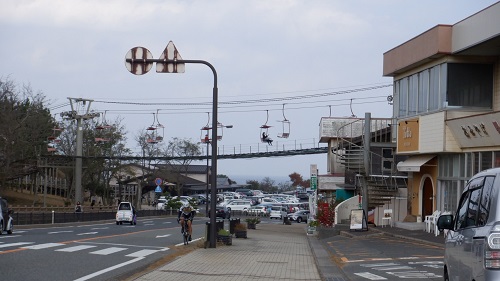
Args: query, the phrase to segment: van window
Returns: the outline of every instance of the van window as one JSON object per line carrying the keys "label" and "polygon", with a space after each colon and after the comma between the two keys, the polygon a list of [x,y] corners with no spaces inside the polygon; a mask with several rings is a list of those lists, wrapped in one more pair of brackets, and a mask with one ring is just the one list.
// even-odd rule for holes
{"label": "van window", "polygon": [[486,177],[482,177],[474,179],[467,184],[466,191],[462,195],[457,213],[455,229],[459,229],[474,226],[482,226],[486,224],[489,214],[491,193],[493,188],[494,177],[490,176]]}
{"label": "van window", "polygon": [[488,219],[491,202],[491,194],[493,189],[494,177],[490,176],[485,178],[484,185],[481,196],[481,202],[479,208],[478,226],[485,226]]}

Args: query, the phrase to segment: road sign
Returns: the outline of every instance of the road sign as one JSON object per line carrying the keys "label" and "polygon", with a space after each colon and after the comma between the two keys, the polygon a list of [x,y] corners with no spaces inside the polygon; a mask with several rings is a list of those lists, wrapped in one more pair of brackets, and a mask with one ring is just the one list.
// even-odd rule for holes
{"label": "road sign", "polygon": [[317,188],[317,178],[318,177],[314,176],[310,178],[310,182],[311,190],[316,190]]}
{"label": "road sign", "polygon": [[[165,63],[157,62],[156,67],[157,74],[158,73],[184,73],[185,71],[185,64],[183,63]],[[169,42],[159,59],[162,60],[182,60],[182,58],[176,48],[172,41],[169,41]]]}
{"label": "road sign", "polygon": [[162,192],[162,188],[159,186],[158,185],[155,189],[155,193],[161,193]]}
{"label": "road sign", "polygon": [[160,185],[161,185],[163,181],[162,180],[161,178],[156,178],[155,180],[155,184],[159,186]]}
{"label": "road sign", "polygon": [[150,51],[143,47],[135,47],[127,52],[125,59],[125,65],[127,69],[132,73],[137,75],[141,75],[146,73],[152,68],[153,62],[145,62],[146,59],[152,59],[153,57]]}

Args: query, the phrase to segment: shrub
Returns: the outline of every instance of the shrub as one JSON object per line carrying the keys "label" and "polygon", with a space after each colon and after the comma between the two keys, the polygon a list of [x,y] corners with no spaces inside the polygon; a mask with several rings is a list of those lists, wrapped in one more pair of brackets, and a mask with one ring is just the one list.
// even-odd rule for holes
{"label": "shrub", "polygon": [[246,231],[247,229],[246,225],[241,223],[239,223],[235,225],[234,228],[235,231]]}
{"label": "shrub", "polygon": [[258,224],[262,221],[259,220],[261,219],[257,217],[251,217],[253,218],[248,218],[245,220],[247,223],[254,224]]}
{"label": "shrub", "polygon": [[224,229],[220,229],[218,232],[218,235],[223,236],[229,236],[230,234],[230,232],[229,231]]}

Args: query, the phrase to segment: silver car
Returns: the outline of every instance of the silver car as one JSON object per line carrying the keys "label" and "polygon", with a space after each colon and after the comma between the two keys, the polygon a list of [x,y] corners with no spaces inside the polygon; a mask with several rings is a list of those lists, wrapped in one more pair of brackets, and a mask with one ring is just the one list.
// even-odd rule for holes
{"label": "silver car", "polygon": [[457,209],[454,214],[441,215],[437,222],[437,228],[445,233],[444,280],[452,280],[456,281],[465,280],[500,280],[500,168],[494,168],[476,174],[468,181],[462,193]]}
{"label": "silver car", "polygon": [[303,221],[307,223],[310,212],[311,211],[305,210],[300,210],[294,213],[288,214],[289,219],[298,223],[300,223]]}

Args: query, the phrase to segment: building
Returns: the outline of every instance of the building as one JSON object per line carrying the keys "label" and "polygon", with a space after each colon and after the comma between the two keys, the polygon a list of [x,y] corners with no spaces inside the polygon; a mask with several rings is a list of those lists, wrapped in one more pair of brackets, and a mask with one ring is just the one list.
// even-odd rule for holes
{"label": "building", "polygon": [[407,155],[408,159],[397,164],[398,171],[408,172],[408,211],[419,221],[436,210],[451,211],[456,209],[461,192],[467,180],[475,173],[488,168],[500,166],[500,1],[454,24],[440,24],[397,46],[383,54],[383,76],[393,77],[393,112],[397,133],[397,155]]}

